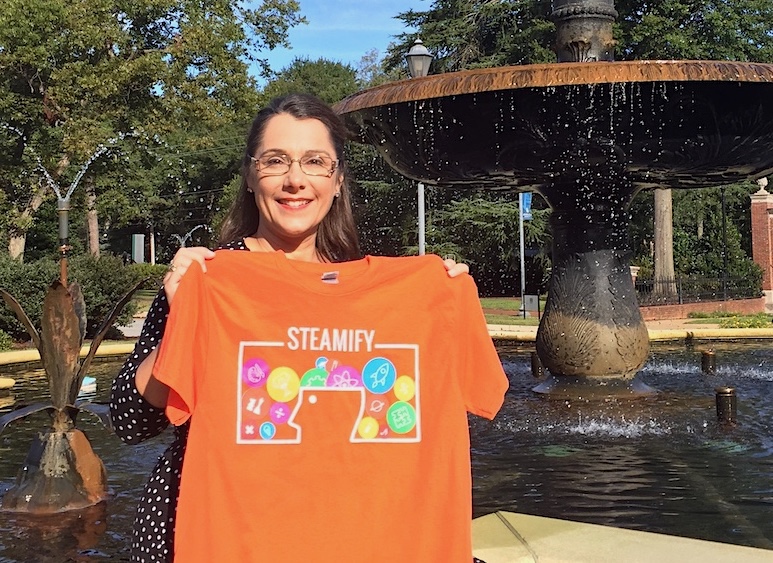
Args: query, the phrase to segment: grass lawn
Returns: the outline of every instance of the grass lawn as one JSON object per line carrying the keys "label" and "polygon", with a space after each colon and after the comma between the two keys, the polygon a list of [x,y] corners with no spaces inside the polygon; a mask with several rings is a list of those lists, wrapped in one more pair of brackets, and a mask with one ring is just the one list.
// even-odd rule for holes
{"label": "grass lawn", "polygon": [[488,324],[501,325],[511,325],[534,326],[539,326],[539,319],[536,317],[531,317],[523,318],[522,316],[510,315],[487,314],[483,313]]}
{"label": "grass lawn", "polygon": [[514,298],[498,297],[480,298],[481,305],[485,309],[494,309],[512,311],[517,314],[521,306],[521,302],[520,299]]}
{"label": "grass lawn", "polygon": [[[487,323],[491,324],[506,325],[538,326],[539,320],[536,316],[524,318],[520,310],[521,306],[521,302],[519,298],[496,297],[480,298],[481,305],[484,311]],[[541,302],[541,310],[544,310],[544,302]]]}

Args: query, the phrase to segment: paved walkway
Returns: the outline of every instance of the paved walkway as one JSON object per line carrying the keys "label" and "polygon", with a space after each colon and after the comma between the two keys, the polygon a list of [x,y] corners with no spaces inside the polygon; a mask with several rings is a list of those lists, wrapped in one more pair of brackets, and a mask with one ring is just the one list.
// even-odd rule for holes
{"label": "paved walkway", "polygon": [[773,563],[773,551],[769,550],[612,527],[508,512],[495,512],[475,519],[472,524],[473,554],[488,563],[708,563],[714,562],[731,563]]}

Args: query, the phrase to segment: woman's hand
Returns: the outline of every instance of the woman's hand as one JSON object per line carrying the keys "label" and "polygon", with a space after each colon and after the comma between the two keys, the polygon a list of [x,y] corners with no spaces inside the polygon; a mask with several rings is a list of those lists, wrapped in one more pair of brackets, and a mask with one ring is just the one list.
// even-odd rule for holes
{"label": "woman's hand", "polygon": [[169,270],[164,277],[163,284],[167,299],[170,304],[182,278],[189,267],[195,262],[199,263],[203,271],[206,272],[206,260],[214,258],[215,253],[207,248],[203,247],[183,247],[178,250],[170,264]]}
{"label": "woman's hand", "polygon": [[469,273],[469,266],[463,263],[456,263],[452,258],[447,258],[442,261],[447,271],[448,276],[452,278],[456,277],[462,274]]}

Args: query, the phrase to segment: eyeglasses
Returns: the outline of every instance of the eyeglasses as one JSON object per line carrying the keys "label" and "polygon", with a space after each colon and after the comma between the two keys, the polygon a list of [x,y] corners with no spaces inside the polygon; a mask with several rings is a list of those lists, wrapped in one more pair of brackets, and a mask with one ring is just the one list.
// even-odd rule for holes
{"label": "eyeglasses", "polygon": [[322,154],[311,154],[295,159],[291,159],[287,155],[279,154],[262,155],[258,158],[250,157],[251,161],[255,164],[256,170],[262,174],[268,176],[276,176],[283,175],[289,172],[293,162],[298,162],[302,172],[309,176],[314,176],[331,177],[337,167],[339,161]]}

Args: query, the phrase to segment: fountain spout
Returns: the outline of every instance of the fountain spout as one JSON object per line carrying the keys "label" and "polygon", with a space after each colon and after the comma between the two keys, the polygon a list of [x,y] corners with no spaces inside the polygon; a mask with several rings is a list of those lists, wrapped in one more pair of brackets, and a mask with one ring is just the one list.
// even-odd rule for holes
{"label": "fountain spout", "polygon": [[615,42],[612,36],[612,26],[617,15],[613,0],[554,0],[551,17],[556,24],[556,43],[554,47],[557,56],[558,62],[580,62],[611,61],[615,59],[613,51]]}

